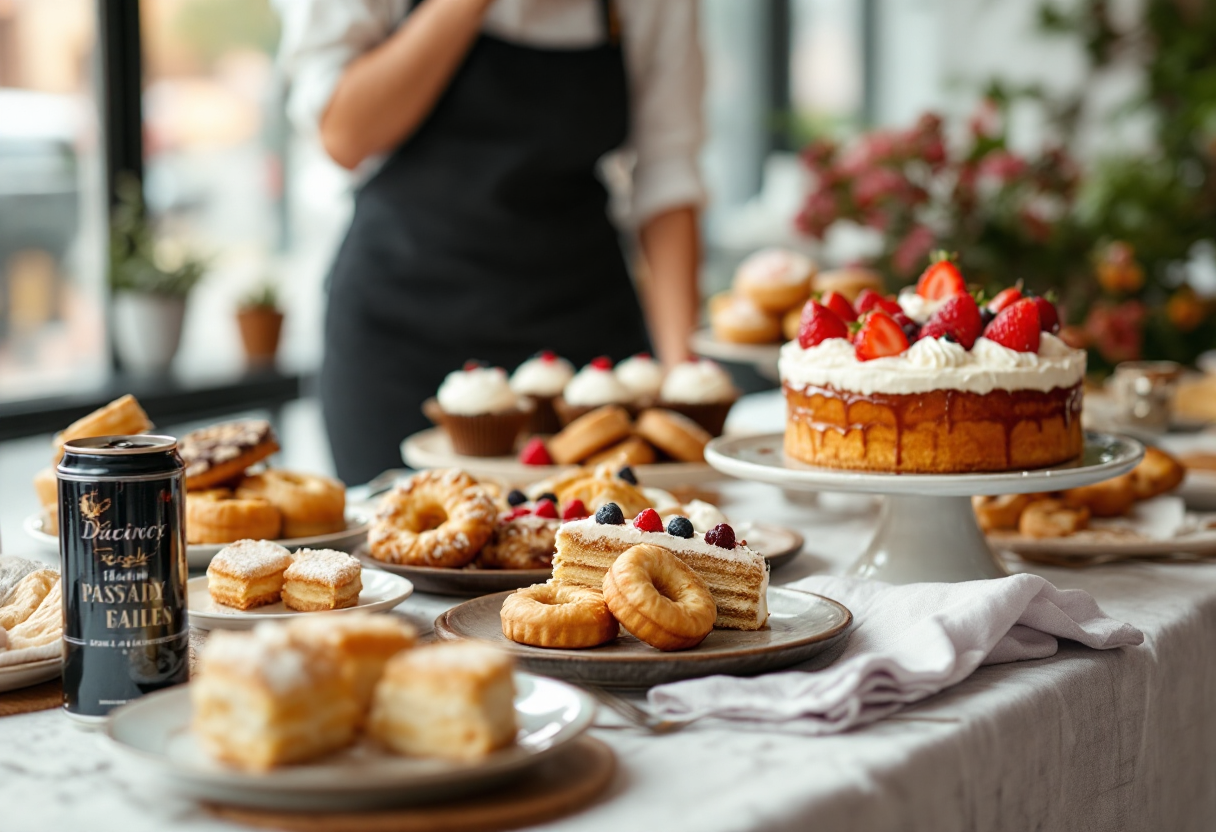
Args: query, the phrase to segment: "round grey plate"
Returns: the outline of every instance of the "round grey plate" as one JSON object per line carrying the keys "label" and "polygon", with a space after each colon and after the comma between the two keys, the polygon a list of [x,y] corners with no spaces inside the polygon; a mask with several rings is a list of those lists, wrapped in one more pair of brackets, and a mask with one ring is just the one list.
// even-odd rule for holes
{"label": "round grey plate", "polygon": [[714,629],[699,646],[688,651],[663,653],[624,632],[614,641],[599,647],[581,650],[539,648],[512,642],[502,635],[499,613],[508,591],[467,601],[441,614],[435,621],[436,635],[443,640],[470,638],[491,642],[512,652],[522,668],[539,674],[606,687],[643,688],[677,680],[721,674],[754,675],[790,666],[806,660],[830,646],[845,634],[853,618],[849,611],[839,603],[818,595],[771,586],[768,593],[770,616],[767,628],[756,631]]}
{"label": "round grey plate", "polygon": [[[388,563],[377,560],[369,556],[367,546],[363,544],[354,553],[365,566],[382,570],[408,578],[418,592],[450,596],[478,596],[513,590],[548,581],[552,575],[552,569],[510,570],[440,568]],[[785,565],[802,552],[804,537],[794,529],[766,524],[743,523],[737,527],[737,535],[748,542],[750,547],[765,558],[773,571]]]}

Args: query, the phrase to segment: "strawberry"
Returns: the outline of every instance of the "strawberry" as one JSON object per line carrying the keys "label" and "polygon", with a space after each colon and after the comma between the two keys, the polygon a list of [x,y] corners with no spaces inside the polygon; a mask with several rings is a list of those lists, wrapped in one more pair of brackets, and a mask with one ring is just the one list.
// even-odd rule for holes
{"label": "strawberry", "polygon": [[992,313],[996,314],[1000,312],[1005,308],[1018,300],[1022,298],[1022,292],[1018,286],[1007,288],[998,293],[986,306]]}
{"label": "strawberry", "polygon": [[1015,302],[1000,312],[984,331],[984,337],[1015,351],[1038,353],[1041,337],[1041,325],[1039,309],[1035,299],[1024,298]]}
{"label": "strawberry", "polygon": [[908,339],[899,324],[887,313],[875,310],[864,318],[854,338],[855,352],[857,358],[862,361],[866,361],[882,357],[901,354],[909,348]]}
{"label": "strawberry", "polygon": [[1058,311],[1054,304],[1046,298],[1040,296],[1033,299],[1038,309],[1040,317],[1040,325],[1041,331],[1048,332],[1052,334],[1058,333],[1060,329],[1060,321]]}
{"label": "strawberry", "polygon": [[801,314],[798,336],[799,343],[804,349],[809,348],[831,338],[849,338],[849,332],[846,323],[827,307],[815,300],[811,300],[806,303]]}
{"label": "strawberry", "polygon": [[562,513],[562,521],[568,521],[576,520],[590,516],[582,500],[576,498],[568,503]]}
{"label": "strawberry", "polygon": [[857,313],[847,299],[840,294],[834,291],[828,291],[822,297],[820,302],[829,309],[836,314],[838,318],[847,324],[857,319]]}
{"label": "strawberry", "polygon": [[547,465],[552,465],[553,461],[542,439],[538,437],[532,437],[527,443],[521,451],[519,457],[520,462],[526,465],[542,466]]}
{"label": "strawberry", "polygon": [[633,523],[634,527],[646,532],[663,532],[663,525],[660,516],[653,508],[647,508],[637,515]]}
{"label": "strawberry", "polygon": [[590,362],[590,366],[596,370],[607,371],[613,369],[613,363],[611,359],[606,356],[602,356],[595,358]]}
{"label": "strawberry", "polygon": [[965,293],[952,297],[943,303],[921,329],[920,338],[948,336],[969,351],[984,329],[978,305],[971,295]]}
{"label": "strawberry", "polygon": [[917,294],[930,300],[936,300],[966,293],[966,284],[960,272],[953,262],[946,255],[942,255],[923,272],[917,283]]}
{"label": "strawberry", "polygon": [[865,288],[859,294],[854,304],[857,314],[863,315],[877,308],[894,315],[902,312],[902,308],[894,297],[884,297],[871,289]]}
{"label": "strawberry", "polygon": [[536,504],[533,512],[535,516],[547,519],[557,519],[558,515],[555,504],[551,500],[545,499],[541,499]]}
{"label": "strawberry", "polygon": [[518,518],[532,513],[525,505],[515,506],[505,517],[503,521],[509,522]]}

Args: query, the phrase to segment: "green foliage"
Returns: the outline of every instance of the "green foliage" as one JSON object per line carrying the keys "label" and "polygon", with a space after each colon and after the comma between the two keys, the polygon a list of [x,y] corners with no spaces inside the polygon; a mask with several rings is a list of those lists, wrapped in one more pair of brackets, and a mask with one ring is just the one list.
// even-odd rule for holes
{"label": "green foliage", "polygon": [[171,265],[164,263],[164,255],[158,258],[155,237],[148,221],[139,180],[128,177],[116,184],[119,200],[111,216],[109,278],[112,292],[126,291],[173,296],[186,296],[204,275],[207,266],[203,260],[186,255],[179,257],[180,261]]}
{"label": "green foliage", "polygon": [[277,287],[273,280],[267,279],[244,296],[238,306],[242,309],[268,309],[275,310],[279,309]]}

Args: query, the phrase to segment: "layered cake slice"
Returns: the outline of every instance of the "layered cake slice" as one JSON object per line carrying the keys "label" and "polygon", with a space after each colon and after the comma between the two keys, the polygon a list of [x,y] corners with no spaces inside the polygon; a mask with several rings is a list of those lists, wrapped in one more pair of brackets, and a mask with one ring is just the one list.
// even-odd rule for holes
{"label": "layered cake slice", "polygon": [[689,566],[704,580],[717,606],[716,628],[755,630],[764,626],[768,617],[766,596],[769,578],[767,565],[762,556],[747,547],[744,542],[736,542],[733,530],[726,524],[717,525],[704,535],[694,531],[691,521],[683,517],[672,517],[665,531],[656,513],[651,508],[639,514],[633,524],[626,524],[619,506],[610,502],[599,510],[595,517],[564,523],[557,532],[553,577],[556,582],[601,588],[605,574],[619,555],[637,544],[654,544],[667,549]]}

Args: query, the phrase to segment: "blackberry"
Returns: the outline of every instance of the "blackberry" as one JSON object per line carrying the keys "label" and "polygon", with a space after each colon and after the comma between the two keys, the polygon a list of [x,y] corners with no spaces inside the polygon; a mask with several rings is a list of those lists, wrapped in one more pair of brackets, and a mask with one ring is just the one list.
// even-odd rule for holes
{"label": "blackberry", "polygon": [[519,506],[527,502],[527,497],[520,489],[512,489],[507,496],[507,501],[510,506],[515,507]]}
{"label": "blackberry", "polygon": [[544,492],[537,498],[537,502],[544,500],[548,500],[554,504],[555,506],[559,504],[559,500],[555,494],[551,492]]}
{"label": "blackberry", "polygon": [[735,534],[733,528],[727,524],[718,524],[709,530],[705,535],[705,539],[707,543],[729,550],[735,548],[736,543]]}
{"label": "blackberry", "polygon": [[624,466],[617,472],[617,476],[622,480],[637,487],[638,481],[634,472],[630,466]]}
{"label": "blackberry", "polygon": [[986,306],[980,307],[980,317],[982,326],[986,328],[989,323],[995,318],[995,314]]}
{"label": "blackberry", "polygon": [[675,537],[686,539],[693,538],[694,530],[692,523],[686,517],[676,516],[671,519],[667,526],[667,533]]}
{"label": "blackberry", "polygon": [[606,525],[623,525],[625,521],[623,513],[619,505],[613,502],[608,502],[601,506],[596,513],[595,517],[597,524]]}

